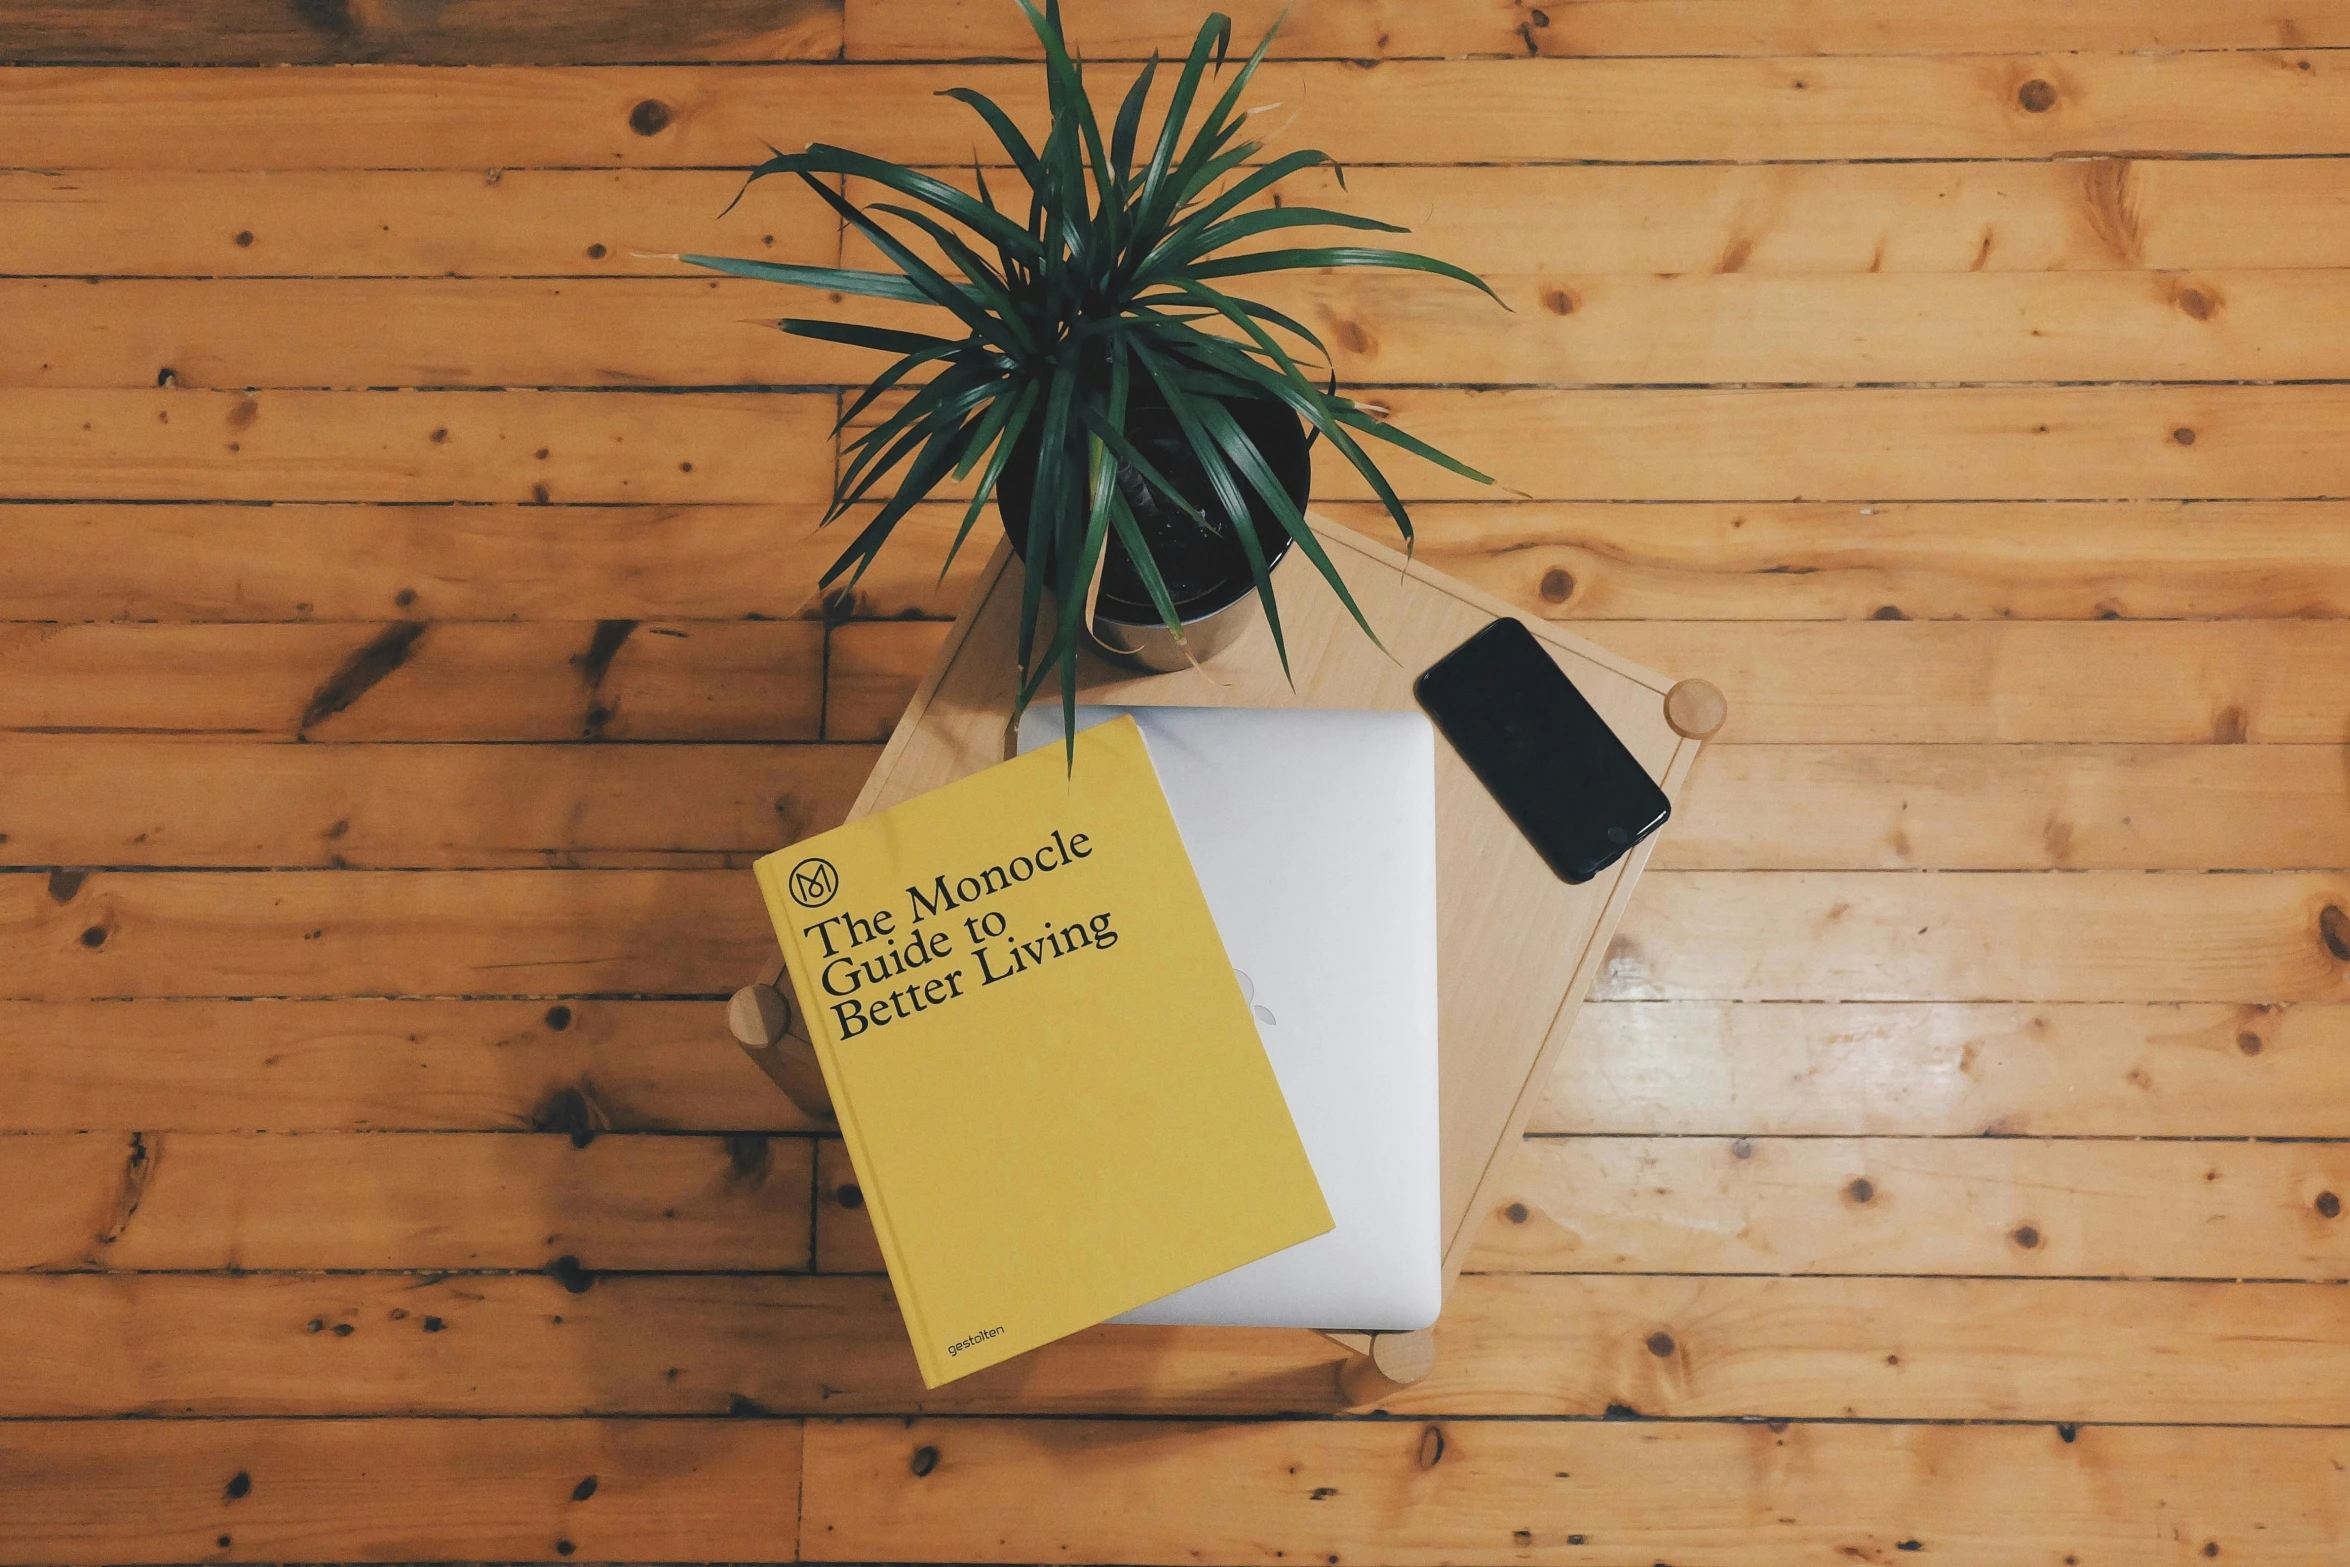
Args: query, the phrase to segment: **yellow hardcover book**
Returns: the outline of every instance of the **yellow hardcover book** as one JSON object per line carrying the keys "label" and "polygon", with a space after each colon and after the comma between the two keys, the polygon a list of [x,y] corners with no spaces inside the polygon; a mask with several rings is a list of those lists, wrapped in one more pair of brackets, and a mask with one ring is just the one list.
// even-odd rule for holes
{"label": "yellow hardcover book", "polygon": [[1125,718],[1079,733],[1072,767],[1057,746],[1022,756],[760,860],[755,867],[927,1387],[949,1381],[1329,1230],[1331,1219],[1135,723]]}

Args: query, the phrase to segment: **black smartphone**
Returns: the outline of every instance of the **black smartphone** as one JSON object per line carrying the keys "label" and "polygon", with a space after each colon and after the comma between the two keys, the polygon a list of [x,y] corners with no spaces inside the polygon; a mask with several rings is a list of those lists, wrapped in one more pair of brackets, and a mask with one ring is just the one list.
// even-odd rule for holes
{"label": "black smartphone", "polygon": [[1668,798],[1522,622],[1505,616],[1485,627],[1418,677],[1414,694],[1444,735],[1556,874],[1570,883],[1586,882],[1664,824],[1671,812]]}

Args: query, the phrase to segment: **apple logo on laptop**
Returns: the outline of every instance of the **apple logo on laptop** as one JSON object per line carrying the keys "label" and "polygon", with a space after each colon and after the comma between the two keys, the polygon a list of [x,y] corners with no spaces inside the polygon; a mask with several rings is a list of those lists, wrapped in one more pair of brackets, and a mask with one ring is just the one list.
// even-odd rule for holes
{"label": "apple logo on laptop", "polygon": [[1254,982],[1246,972],[1235,967],[1233,971],[1237,978],[1245,1001],[1249,1004],[1256,1019],[1268,1025],[1276,1024],[1276,1017],[1267,1007],[1256,1004]]}

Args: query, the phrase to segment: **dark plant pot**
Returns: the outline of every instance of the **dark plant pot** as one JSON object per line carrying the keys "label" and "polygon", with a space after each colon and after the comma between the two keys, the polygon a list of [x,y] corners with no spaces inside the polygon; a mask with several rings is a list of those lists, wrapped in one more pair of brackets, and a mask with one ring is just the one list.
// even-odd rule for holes
{"label": "dark plant pot", "polygon": [[[1185,636],[1179,645],[1161,620],[1123,544],[1113,531],[1105,551],[1091,639],[1107,653],[1156,671],[1178,670],[1206,659],[1246,630],[1257,610],[1254,578],[1234,522],[1215,494],[1187,440],[1164,405],[1154,400],[1131,403],[1124,428],[1128,439],[1207,519],[1206,527],[1164,502],[1139,474],[1122,464],[1117,481],[1172,598]],[[1292,503],[1302,512],[1311,486],[1310,439],[1302,422],[1285,406],[1269,398],[1226,401],[1224,405],[1258,448]],[[1009,457],[995,491],[998,508],[1011,546],[1027,563],[1026,530],[1040,440],[1033,422]],[[1242,480],[1250,527],[1270,568],[1284,557],[1293,542],[1263,498]]]}

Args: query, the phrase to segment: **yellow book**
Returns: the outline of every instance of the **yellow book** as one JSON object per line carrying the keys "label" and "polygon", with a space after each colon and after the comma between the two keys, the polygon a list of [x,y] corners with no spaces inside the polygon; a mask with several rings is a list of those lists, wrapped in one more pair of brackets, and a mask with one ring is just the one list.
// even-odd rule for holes
{"label": "yellow book", "polygon": [[1138,728],[1127,717],[1077,734],[1073,768],[1058,745],[1031,753],[761,859],[755,867],[927,1387],[949,1381],[1329,1230],[1333,1224],[1191,866]]}

